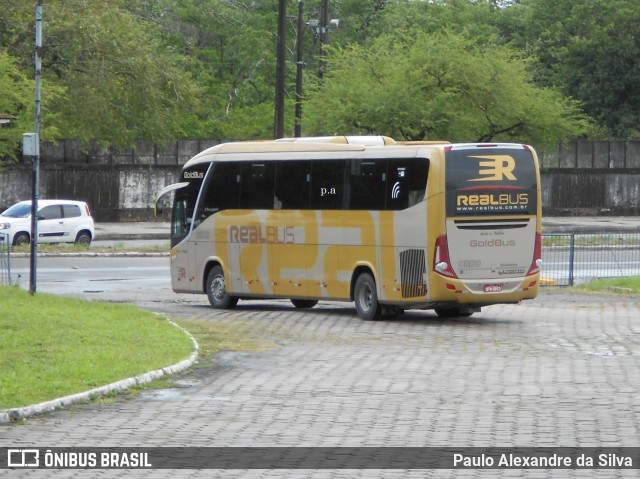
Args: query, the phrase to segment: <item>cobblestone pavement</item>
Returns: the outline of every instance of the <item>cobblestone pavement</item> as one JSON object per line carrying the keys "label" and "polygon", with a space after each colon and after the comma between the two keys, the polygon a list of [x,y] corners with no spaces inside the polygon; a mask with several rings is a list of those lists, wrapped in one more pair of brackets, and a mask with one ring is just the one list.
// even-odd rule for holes
{"label": "cobblestone pavement", "polygon": [[[357,318],[352,304],[322,303],[310,311],[295,310],[286,302],[241,302],[235,311],[215,311],[206,306],[204,297],[175,296],[157,301],[141,300],[139,304],[175,318],[197,318],[223,323],[277,345],[264,353],[227,352],[176,380],[180,387],[145,391],[139,397],[81,405],[28,420],[25,424],[0,426],[1,443],[10,447],[93,446],[624,446],[640,446],[640,302],[628,299],[569,295],[546,290],[538,299],[517,305],[496,305],[466,319],[440,319],[431,312],[410,312],[395,320],[363,321]],[[637,477],[637,470],[592,470],[464,470],[392,471],[361,470],[339,471],[197,471],[193,470],[111,471],[58,470],[29,472],[32,477],[269,477]],[[5,477],[26,477],[26,471],[2,471]]]}

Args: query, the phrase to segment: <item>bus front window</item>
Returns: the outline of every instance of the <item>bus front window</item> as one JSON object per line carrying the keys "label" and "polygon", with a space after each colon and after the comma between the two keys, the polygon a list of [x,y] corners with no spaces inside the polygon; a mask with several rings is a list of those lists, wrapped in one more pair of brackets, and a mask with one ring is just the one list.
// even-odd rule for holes
{"label": "bus front window", "polygon": [[184,240],[190,232],[194,222],[194,214],[199,193],[209,165],[208,163],[195,165],[191,168],[182,171],[182,178],[186,182],[178,184],[183,186],[176,190],[173,204],[171,224],[171,243],[172,247]]}

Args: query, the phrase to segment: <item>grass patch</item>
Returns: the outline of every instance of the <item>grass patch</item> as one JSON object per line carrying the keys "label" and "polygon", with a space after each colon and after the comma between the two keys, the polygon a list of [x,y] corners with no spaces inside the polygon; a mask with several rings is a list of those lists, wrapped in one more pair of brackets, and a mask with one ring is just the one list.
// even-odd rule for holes
{"label": "grass patch", "polygon": [[274,343],[249,336],[247,331],[243,330],[238,330],[233,324],[220,324],[210,320],[181,319],[174,321],[189,332],[197,339],[201,361],[202,363],[223,351],[238,351],[259,352],[271,350],[275,347]]}
{"label": "grass patch", "polygon": [[0,410],[34,404],[87,390],[129,377],[171,365],[189,356],[192,352],[192,343],[184,333],[160,316],[128,305],[83,301],[40,293],[32,295],[16,287],[0,287],[0,302],[2,309],[0,320]]}
{"label": "grass patch", "polygon": [[640,295],[640,277],[636,276],[634,277],[624,277],[596,280],[585,284],[578,287],[578,289],[591,292],[612,293],[635,296]]}

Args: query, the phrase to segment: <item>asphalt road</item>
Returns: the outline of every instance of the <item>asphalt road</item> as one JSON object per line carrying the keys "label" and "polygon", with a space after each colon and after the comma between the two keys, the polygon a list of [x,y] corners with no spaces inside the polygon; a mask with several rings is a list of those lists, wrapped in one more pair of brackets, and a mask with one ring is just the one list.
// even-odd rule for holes
{"label": "asphalt road", "polygon": [[[167,256],[148,256],[144,257],[132,256],[102,257],[72,256],[45,256],[37,259],[36,291],[56,294],[69,295],[94,299],[110,299],[127,300],[137,294],[142,295],[167,294],[171,287],[169,272],[169,260]],[[29,257],[12,259],[12,276],[23,288],[28,289],[30,278]],[[125,298],[116,295],[127,295]]]}

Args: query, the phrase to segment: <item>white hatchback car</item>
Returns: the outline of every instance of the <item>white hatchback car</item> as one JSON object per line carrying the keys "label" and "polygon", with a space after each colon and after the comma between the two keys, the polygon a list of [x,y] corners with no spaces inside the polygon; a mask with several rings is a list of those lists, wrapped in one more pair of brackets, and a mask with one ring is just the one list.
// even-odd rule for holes
{"label": "white hatchback car", "polygon": [[[38,220],[37,229],[38,243],[73,243],[89,245],[94,237],[94,223],[88,204],[82,201],[60,200],[38,200]],[[16,245],[29,244],[31,237],[31,201],[24,201],[16,204],[0,214],[0,237],[9,237],[9,243]]]}

